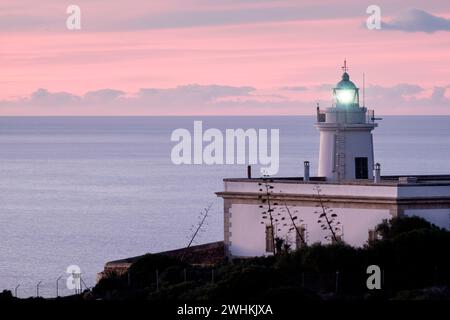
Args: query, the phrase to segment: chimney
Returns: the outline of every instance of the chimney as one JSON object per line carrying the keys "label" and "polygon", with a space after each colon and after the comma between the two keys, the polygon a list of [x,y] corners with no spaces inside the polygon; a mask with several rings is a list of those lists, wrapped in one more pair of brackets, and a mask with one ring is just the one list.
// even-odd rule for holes
{"label": "chimney", "polygon": [[304,176],[303,180],[305,181],[309,181],[310,179],[310,165],[309,161],[304,161]]}
{"label": "chimney", "polygon": [[252,174],[251,169],[251,165],[248,165],[247,168],[247,175],[248,179],[251,179],[252,177],[251,172]]}
{"label": "chimney", "polygon": [[380,173],[381,169],[381,165],[378,163],[375,164],[374,175],[374,183],[377,184],[381,182],[381,175]]}

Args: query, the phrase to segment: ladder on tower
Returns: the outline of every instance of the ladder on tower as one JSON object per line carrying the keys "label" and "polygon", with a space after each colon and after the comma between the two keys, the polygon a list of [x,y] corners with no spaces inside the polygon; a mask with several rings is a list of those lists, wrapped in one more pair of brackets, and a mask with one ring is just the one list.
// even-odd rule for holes
{"label": "ladder on tower", "polygon": [[337,169],[336,167],[338,181],[339,181],[345,177],[345,135],[342,131],[338,129],[337,131],[336,138],[336,159],[337,157],[336,165]]}

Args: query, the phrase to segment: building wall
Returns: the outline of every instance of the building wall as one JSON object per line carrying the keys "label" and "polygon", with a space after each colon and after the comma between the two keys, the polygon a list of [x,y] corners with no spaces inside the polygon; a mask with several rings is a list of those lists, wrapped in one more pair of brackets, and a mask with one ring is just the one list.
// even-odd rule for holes
{"label": "building wall", "polygon": [[399,198],[415,198],[419,197],[420,198],[427,197],[431,198],[442,197],[450,197],[450,185],[426,185],[422,186],[416,185],[406,185],[404,186],[399,186],[398,195]]}
{"label": "building wall", "polygon": [[[230,230],[228,248],[228,254],[235,257],[261,256],[272,254],[266,252],[265,231],[266,226],[269,222],[261,218],[261,213],[263,209],[259,208],[259,204],[247,204],[239,203],[230,205],[229,212]],[[334,213],[338,215],[338,219],[344,227],[344,241],[353,246],[363,246],[368,239],[368,230],[372,229],[384,219],[389,219],[391,216],[388,209],[333,208]],[[307,232],[307,243],[310,244],[318,242],[330,243],[323,238],[328,234],[322,230],[317,222],[318,216],[316,207],[302,207],[289,205],[291,212],[298,210],[298,220],[303,219],[296,225],[305,224]],[[288,232],[288,228],[293,225],[288,223],[288,227],[285,227],[280,224],[275,228],[277,232],[276,236],[287,240],[295,249],[295,231]],[[274,217],[284,208],[282,207],[275,207]],[[277,231],[279,227],[282,231]]]}
{"label": "building wall", "polygon": [[405,209],[403,212],[404,215],[409,216],[416,216],[421,217],[434,224],[440,227],[445,229],[450,230],[450,208],[446,209]]}
{"label": "building wall", "polygon": [[[275,181],[269,184],[274,187],[271,191],[273,203],[277,201],[281,204],[287,203],[292,211],[299,210],[299,219],[303,219],[308,235],[308,245],[317,242],[328,243],[324,239],[325,234],[317,222],[316,206],[318,203],[317,192],[313,187],[320,186],[322,200],[338,215],[338,219],[344,226],[344,241],[353,246],[363,246],[368,238],[368,231],[384,220],[399,215],[413,216],[417,215],[439,226],[450,230],[450,185],[441,183],[417,184],[396,184],[390,183],[368,184],[307,183],[299,182],[295,180]],[[234,257],[246,257],[268,255],[265,249],[266,242],[265,227],[269,222],[261,218],[261,212],[265,210],[260,208],[261,200],[257,197],[264,193],[259,190],[264,189],[263,180],[241,179],[231,180],[225,180],[225,191],[217,194],[224,198],[224,238],[227,255]],[[288,233],[288,228],[282,227],[277,236],[288,240],[295,248],[295,232]],[[281,208],[277,207],[274,214],[275,218]]]}
{"label": "building wall", "polygon": [[[314,187],[319,185],[323,195],[330,196],[343,196],[376,197],[382,197],[399,199],[406,198],[426,198],[449,197],[450,193],[450,185],[417,185],[413,184],[409,185],[404,185],[364,184],[346,184],[344,188],[342,184],[325,183],[321,184],[313,183],[279,183],[275,182],[270,184],[274,186],[274,194],[279,193],[310,195],[316,195],[317,193]],[[251,192],[258,193],[260,187],[258,183],[252,182],[245,183],[241,182],[225,181],[225,191],[234,192]]]}

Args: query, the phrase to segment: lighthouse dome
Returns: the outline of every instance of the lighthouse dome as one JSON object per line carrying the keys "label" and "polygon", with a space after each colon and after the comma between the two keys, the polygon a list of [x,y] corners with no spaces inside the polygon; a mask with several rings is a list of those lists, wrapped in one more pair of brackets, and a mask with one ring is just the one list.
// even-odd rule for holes
{"label": "lighthouse dome", "polygon": [[350,80],[349,74],[346,72],[344,72],[342,76],[342,80],[336,84],[336,89],[355,89],[357,88],[355,84],[351,81]]}
{"label": "lighthouse dome", "polygon": [[335,105],[338,107],[348,108],[349,107],[359,107],[359,90],[356,86],[350,79],[349,74],[344,70],[341,81],[337,83],[336,87],[333,90],[333,94]]}

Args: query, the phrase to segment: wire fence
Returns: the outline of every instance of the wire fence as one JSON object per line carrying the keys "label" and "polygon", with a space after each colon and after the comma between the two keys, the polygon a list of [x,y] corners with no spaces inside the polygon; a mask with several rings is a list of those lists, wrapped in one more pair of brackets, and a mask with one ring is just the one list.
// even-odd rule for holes
{"label": "wire fence", "polygon": [[85,279],[80,276],[79,281],[71,282],[72,286],[68,287],[68,276],[64,275],[56,278],[53,280],[29,281],[19,282],[16,286],[9,288],[5,288],[5,290],[10,290],[14,297],[25,299],[28,298],[37,298],[35,297],[49,298],[64,297],[79,294],[86,290],[91,290],[95,285],[94,281]]}
{"label": "wire fence", "polygon": [[[155,293],[175,286],[194,282],[198,285],[209,284],[214,284],[230,278],[230,274],[224,269],[211,267],[197,268],[169,268],[162,271],[156,270],[142,274],[135,274],[127,272],[122,274],[110,274],[105,276],[118,280],[126,288],[146,288]],[[343,294],[360,293],[368,290],[367,281],[369,275],[365,272],[359,272],[342,269],[331,272],[312,272],[302,271],[289,273],[289,279],[290,285],[304,288],[316,292],[325,292],[337,294]],[[78,284],[73,287],[73,282],[68,283],[68,276],[61,276],[51,281],[41,281],[20,283],[15,287],[9,289],[15,297],[22,298],[39,297],[48,298],[65,297],[82,293],[93,289],[96,284],[93,280],[88,281],[80,276]],[[435,268],[423,272],[418,278],[414,279],[403,273],[389,269],[381,271],[381,289],[394,292],[400,288],[427,287],[445,285],[450,286],[450,275],[448,271]],[[260,276],[257,281],[265,281],[264,276]],[[186,291],[190,290],[191,286],[186,286]],[[275,276],[271,274],[266,277]]]}
{"label": "wire fence", "polygon": [[[350,294],[360,294],[369,291],[367,282],[370,275],[365,270],[357,271],[350,269],[341,269],[336,271],[324,272],[316,272],[306,271],[290,272],[287,276],[275,273],[261,274],[255,277],[250,275],[250,280],[242,278],[247,284],[259,286],[258,282],[270,281],[274,286],[280,285],[300,287],[317,293]],[[216,284],[222,281],[230,280],[230,273],[219,268],[178,268],[176,269],[167,269],[162,272],[158,270],[146,273],[144,277],[128,273],[118,278],[126,288],[149,288],[153,293],[184,284],[195,282],[199,285],[210,284]],[[380,280],[380,289],[389,292],[394,292],[416,288],[421,288],[450,285],[450,273],[448,269],[429,268],[413,279],[410,273],[387,269],[381,269]],[[186,285],[186,292],[196,286]]]}

